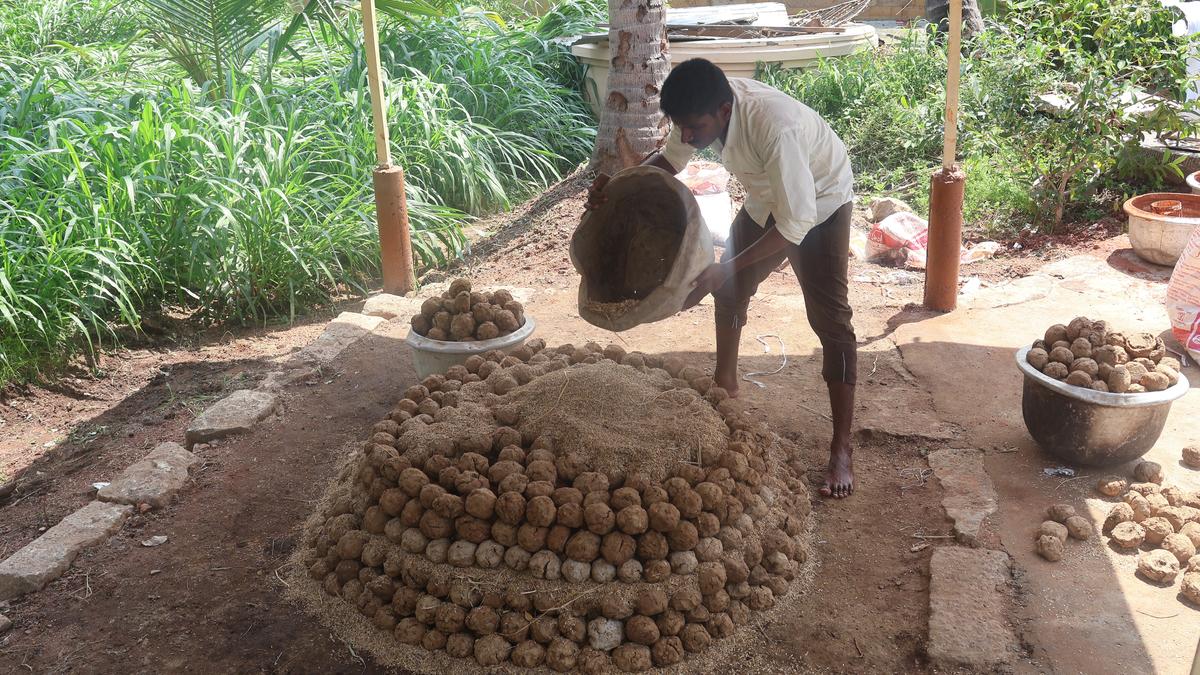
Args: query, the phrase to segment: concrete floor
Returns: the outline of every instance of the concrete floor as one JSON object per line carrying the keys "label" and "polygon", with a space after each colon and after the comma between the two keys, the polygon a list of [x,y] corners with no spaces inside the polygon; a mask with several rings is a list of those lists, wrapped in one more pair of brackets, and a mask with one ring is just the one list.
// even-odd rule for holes
{"label": "concrete floor", "polygon": [[[1200,611],[1179,599],[1179,578],[1171,587],[1158,587],[1135,577],[1137,555],[1117,552],[1097,538],[1087,542],[1069,541],[1064,559],[1054,564],[1035,555],[1032,534],[1045,517],[1045,509],[1054,503],[1069,502],[1097,525],[1097,532],[1113,500],[1101,497],[1094,489],[1097,477],[1111,473],[1129,475],[1131,466],[1098,469],[1080,466],[1076,480],[1045,476],[1041,470],[1064,463],[1040,450],[1029,436],[1021,417],[1021,376],[1014,363],[1014,351],[1040,336],[1046,327],[1081,315],[1110,321],[1118,330],[1163,333],[1170,329],[1163,305],[1166,284],[1122,271],[1097,258],[1076,257],[1050,265],[1039,274],[984,292],[954,313],[901,325],[894,335],[907,367],[933,396],[937,416],[963,426],[965,441],[985,451],[986,464],[999,496],[999,509],[989,523],[999,545],[1013,557],[1021,592],[1018,598],[1019,629],[1035,663],[1054,672],[1182,674],[1188,672],[1200,637]],[[1200,490],[1200,471],[1189,470],[1179,462],[1183,446],[1200,442],[1200,395],[1194,391],[1174,403],[1162,436],[1146,457],[1163,465],[1169,482],[1187,490]],[[1193,389],[1200,387],[1200,367],[1184,369]],[[1027,662],[1019,670],[1045,672]]]}

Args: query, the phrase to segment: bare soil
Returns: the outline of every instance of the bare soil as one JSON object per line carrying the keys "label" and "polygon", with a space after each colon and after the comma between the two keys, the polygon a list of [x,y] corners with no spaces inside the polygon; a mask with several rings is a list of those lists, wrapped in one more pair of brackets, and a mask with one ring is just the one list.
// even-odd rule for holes
{"label": "bare soil", "polygon": [[[0,608],[16,625],[0,639],[0,672],[384,672],[388,669],[352,649],[283,596],[286,563],[300,528],[337,466],[345,443],[362,438],[416,380],[402,342],[405,326],[393,324],[349,347],[317,381],[285,391],[283,416],[269,421],[253,434],[197,448],[203,462],[175,504],[162,511],[136,515],[108,544],[85,550],[66,575],[43,590]],[[324,323],[314,316],[310,322],[283,329],[262,329],[196,336],[177,346],[164,337],[143,348],[115,350],[99,358],[100,376],[74,375],[53,386],[10,391],[0,406],[0,557],[8,555],[90,499],[90,484],[109,479],[160,441],[179,441],[189,420],[223,392],[251,385],[269,369],[269,362],[316,338]],[[940,488],[922,472],[928,441],[876,435],[861,439],[855,456],[859,487],[852,499],[815,503],[815,557],[820,562],[807,598],[792,615],[777,617],[760,627],[762,641],[744,655],[746,669],[759,672],[924,672],[928,595],[929,537],[950,531],[940,509]],[[449,274],[538,289],[550,298],[539,309],[539,332],[551,344],[582,340],[574,310],[576,276],[567,256],[567,240],[581,213],[587,179],[577,174],[510,214],[476,223],[479,238],[471,255]],[[756,404],[755,414],[803,447],[812,483],[819,482],[827,435],[819,377],[820,353],[793,355],[794,364]],[[921,286],[910,274],[852,262],[852,300],[862,343],[885,344],[892,330],[920,314],[903,308],[920,300]],[[638,332],[638,350],[682,356],[689,364],[711,371],[711,351],[680,351],[680,330],[689,329],[707,340],[710,307],[678,319],[671,330]],[[900,366],[880,366],[878,357],[859,387],[864,397],[885,400],[895,392],[927,400]],[[1028,253],[974,264],[963,272],[991,282],[1019,275],[1045,261]],[[782,270],[763,285],[761,309],[800,294],[794,278]],[[744,351],[743,370],[771,370],[778,357]],[[167,544],[151,548],[140,543],[152,535],[167,535]]]}

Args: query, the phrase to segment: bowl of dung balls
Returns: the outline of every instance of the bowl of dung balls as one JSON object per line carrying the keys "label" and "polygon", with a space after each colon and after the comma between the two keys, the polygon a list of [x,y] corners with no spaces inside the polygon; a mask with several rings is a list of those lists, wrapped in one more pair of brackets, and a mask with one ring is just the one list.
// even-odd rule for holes
{"label": "bowl of dung balls", "polygon": [[525,315],[524,307],[506,289],[474,290],[469,279],[460,278],[453,281],[445,293],[424,299],[420,312],[412,317],[406,342],[411,349],[415,369],[420,379],[435,373],[443,373],[452,366],[462,363],[471,356],[496,351],[507,353],[520,347],[533,333],[535,322]]}
{"label": "bowl of dung balls", "polygon": [[1161,435],[1172,403],[1187,393],[1190,384],[1180,372],[1180,362],[1169,354],[1161,338],[1147,332],[1125,333],[1112,329],[1106,321],[1094,321],[1078,316],[1069,323],[1052,325],[1039,340],[1017,352],[1015,361],[1024,375],[1022,414],[1030,434],[1045,451],[1069,463],[1093,466],[1111,466],[1134,460],[1147,453]]}

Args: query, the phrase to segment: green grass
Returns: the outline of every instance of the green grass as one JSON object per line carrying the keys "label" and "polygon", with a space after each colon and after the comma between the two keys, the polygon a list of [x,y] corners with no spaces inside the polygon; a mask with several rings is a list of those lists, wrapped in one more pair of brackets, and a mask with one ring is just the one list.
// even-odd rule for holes
{"label": "green grass", "polygon": [[[119,325],[138,326],[142,314],[174,307],[193,312],[196,321],[256,323],[299,314],[370,286],[378,270],[371,174],[375,163],[371,115],[362,54],[319,32],[293,44],[295,58],[268,72],[261,58],[247,72],[234,75],[228,99],[214,98],[193,84],[138,32],[136,11],[104,0],[54,0],[31,11],[11,2],[0,2],[0,320],[0,382],[37,376],[62,365],[70,355],[114,342]],[[577,92],[578,72],[551,38],[594,15],[594,6],[570,4],[547,20],[503,27],[472,18],[427,20],[407,26],[384,24],[393,159],[405,169],[414,247],[420,265],[438,266],[457,256],[465,243],[461,225],[473,215],[499,209],[551,182],[588,155],[593,124]]]}

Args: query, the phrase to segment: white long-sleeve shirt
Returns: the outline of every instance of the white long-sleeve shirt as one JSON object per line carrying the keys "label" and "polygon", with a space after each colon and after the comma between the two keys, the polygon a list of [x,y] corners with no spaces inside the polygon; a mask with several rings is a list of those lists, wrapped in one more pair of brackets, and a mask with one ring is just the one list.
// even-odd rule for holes
{"label": "white long-sleeve shirt", "polygon": [[[853,199],[853,173],[844,144],[826,122],[812,109],[773,87],[746,78],[728,78],[735,97],[725,142],[716,141],[716,148],[726,169],[736,176],[746,190],[745,209],[750,217],[762,227],[773,214],[776,227],[787,240],[798,244],[813,227],[829,218],[837,209]],[[674,127],[662,152],[664,158],[678,170],[682,170],[697,150],[682,142],[679,127]]]}

